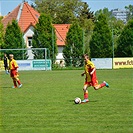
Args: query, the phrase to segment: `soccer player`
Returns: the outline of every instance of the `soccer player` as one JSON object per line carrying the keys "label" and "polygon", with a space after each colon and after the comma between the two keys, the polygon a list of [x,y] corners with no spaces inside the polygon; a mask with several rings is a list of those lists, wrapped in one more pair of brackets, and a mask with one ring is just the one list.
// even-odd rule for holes
{"label": "soccer player", "polygon": [[6,52],[4,55],[4,66],[6,74],[9,74],[8,65],[8,58]]}
{"label": "soccer player", "polygon": [[10,59],[9,64],[10,75],[13,80],[13,82],[14,86],[11,88],[17,88],[17,82],[18,84],[18,88],[21,88],[22,86],[22,85],[18,77],[19,77],[18,72],[17,68],[18,70],[18,65],[15,59],[14,60],[14,56],[15,55],[11,54],[9,56]]}
{"label": "soccer player", "polygon": [[89,57],[86,53],[84,56],[85,65],[85,69],[84,73],[81,74],[81,76],[84,76],[85,73],[86,76],[85,81],[83,89],[84,93],[84,101],[83,99],[82,103],[85,103],[89,101],[88,96],[88,92],[87,88],[91,86],[93,86],[95,90],[101,89],[101,88],[105,86],[108,87],[109,87],[109,84],[107,82],[103,81],[103,83],[99,84],[98,85],[98,81],[96,75],[96,69],[94,63],[90,61]]}

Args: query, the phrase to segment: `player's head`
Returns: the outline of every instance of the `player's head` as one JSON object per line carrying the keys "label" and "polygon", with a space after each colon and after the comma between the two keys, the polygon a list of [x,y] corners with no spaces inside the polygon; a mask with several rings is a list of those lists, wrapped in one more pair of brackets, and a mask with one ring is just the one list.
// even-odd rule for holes
{"label": "player's head", "polygon": [[4,54],[5,58],[7,55],[5,52]]}
{"label": "player's head", "polygon": [[11,60],[15,57],[14,56],[13,54],[9,54],[10,61]]}
{"label": "player's head", "polygon": [[83,56],[85,61],[89,60],[90,59],[88,54],[84,54]]}

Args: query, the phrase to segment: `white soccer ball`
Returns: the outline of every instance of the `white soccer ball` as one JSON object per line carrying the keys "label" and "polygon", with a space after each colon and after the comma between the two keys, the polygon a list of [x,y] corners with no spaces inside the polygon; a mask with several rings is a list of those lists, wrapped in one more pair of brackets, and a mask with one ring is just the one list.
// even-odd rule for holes
{"label": "white soccer ball", "polygon": [[80,104],[81,103],[81,99],[78,97],[76,97],[74,101],[75,104]]}

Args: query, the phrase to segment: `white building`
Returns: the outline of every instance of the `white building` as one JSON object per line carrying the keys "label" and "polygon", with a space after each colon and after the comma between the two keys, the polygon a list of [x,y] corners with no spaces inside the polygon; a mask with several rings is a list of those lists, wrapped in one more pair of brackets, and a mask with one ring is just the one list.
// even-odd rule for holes
{"label": "white building", "polygon": [[118,20],[122,20],[125,24],[127,21],[127,17],[128,11],[119,9],[114,9],[112,10],[111,11],[113,16],[117,18]]}

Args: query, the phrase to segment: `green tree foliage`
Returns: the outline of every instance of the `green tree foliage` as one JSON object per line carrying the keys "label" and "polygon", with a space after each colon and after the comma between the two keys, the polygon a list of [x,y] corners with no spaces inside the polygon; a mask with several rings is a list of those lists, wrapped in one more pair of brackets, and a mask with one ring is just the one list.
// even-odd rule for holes
{"label": "green tree foliage", "polygon": [[98,17],[101,13],[105,15],[108,22],[109,26],[112,31],[113,28],[114,34],[115,35],[119,36],[124,26],[124,24],[122,20],[117,20],[113,15],[112,17],[112,12],[107,9],[109,8],[103,8],[105,9],[101,9],[95,12],[95,16],[97,20],[98,18]]}
{"label": "green tree foliage", "polygon": [[3,38],[4,40],[4,29],[1,19],[2,21],[2,17],[0,17],[0,49],[3,44],[4,42]]}
{"label": "green tree foliage", "polygon": [[104,8],[102,9],[101,9],[95,12],[95,18],[98,19],[98,18],[101,13],[105,15],[108,22],[111,18],[114,18],[112,15],[111,11],[108,10],[108,8]]}
{"label": "green tree foliage", "polygon": [[[57,48],[56,41],[55,30],[52,24],[50,16],[45,14],[41,14],[41,16],[39,18],[38,22],[35,27],[34,32],[32,43],[33,48],[48,48],[48,49],[50,53],[50,57],[52,60],[54,62],[56,54],[57,54]],[[34,50],[33,52],[35,60],[36,59],[41,59],[46,57],[43,55],[45,55],[44,51],[40,52],[42,51],[36,51]]]}
{"label": "green tree foliage", "polygon": [[83,62],[82,58],[83,52],[83,32],[79,25],[77,23],[73,23],[70,27],[70,28],[67,34],[66,41],[66,45],[63,51],[63,55],[66,63],[66,66],[69,66],[73,65],[74,67],[79,66],[81,66]]}
{"label": "green tree foliage", "polygon": [[[118,43],[117,43],[119,36],[120,36],[123,29],[125,25],[124,24],[122,20],[118,20],[115,18],[110,21],[109,22],[110,30],[112,33],[112,37],[113,41],[112,39],[114,46],[114,50],[116,50]],[[115,55],[114,54],[114,56],[115,56]]]}
{"label": "green tree foliage", "polygon": [[117,42],[118,38],[120,35],[124,27],[124,24],[122,20],[117,20],[113,15],[112,17],[112,12],[107,9],[109,8],[103,8],[105,9],[101,9],[95,12],[95,16],[97,20],[98,18],[98,17],[102,12],[106,17],[109,25],[110,31],[112,33],[112,37],[113,41],[112,39],[114,47],[115,50],[117,46]]}
{"label": "green tree foliage", "polygon": [[89,55],[90,51],[90,43],[89,45],[91,37],[93,32],[94,24],[94,23],[90,18],[87,23],[88,23],[88,26],[86,28],[82,28],[83,30],[83,47],[84,45],[83,49],[83,53],[88,53]]}
{"label": "green tree foliage", "polygon": [[126,9],[128,13],[127,14],[127,21],[130,21],[128,20],[133,19],[133,5],[127,5],[129,6],[125,6],[125,10]]}
{"label": "green tree foliage", "polygon": [[106,17],[104,14],[100,14],[96,23],[95,24],[95,25],[92,37],[90,43],[90,56],[93,58],[104,58],[111,57],[112,53],[112,39],[110,29],[109,29]]}
{"label": "green tree foliage", "polygon": [[89,54],[90,52],[89,43],[92,33],[94,27],[94,23],[95,19],[94,14],[92,11],[90,11],[89,5],[85,2],[83,2],[81,10],[78,17],[78,21],[80,26],[83,30],[83,36],[84,36],[83,40],[84,50],[83,48],[84,52],[84,53],[88,53]]}
{"label": "green tree foliage", "polygon": [[[23,35],[19,26],[18,25],[17,21],[15,20],[13,20],[11,24],[8,24],[6,30],[4,38],[4,45],[2,45],[2,48],[5,49],[16,49],[25,48],[26,46],[24,44]],[[13,51],[14,50],[10,51],[4,51],[8,54],[14,54],[16,60],[17,59],[26,59],[27,57],[26,51],[21,50],[17,51]]]}
{"label": "green tree foliage", "polygon": [[116,56],[119,57],[132,57],[133,55],[133,19],[131,19],[124,28],[118,40],[118,46],[116,50]]}
{"label": "green tree foliage", "polygon": [[82,28],[83,26],[86,27],[86,23],[88,23],[85,21],[90,19],[94,21],[95,17],[94,19],[94,13],[90,11],[89,5],[85,2],[83,2],[81,10],[79,13],[79,16],[78,17],[80,22],[79,22]]}
{"label": "green tree foliage", "polygon": [[68,24],[74,22],[72,21],[77,21],[77,16],[79,16],[81,9],[83,6],[83,2],[80,0],[34,0],[36,5],[36,9],[41,13],[43,13],[50,14],[50,15],[52,19],[52,23],[61,24]]}

